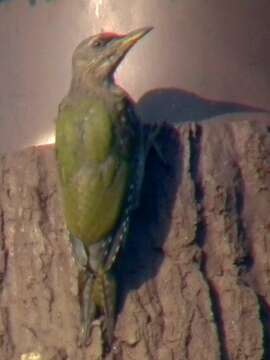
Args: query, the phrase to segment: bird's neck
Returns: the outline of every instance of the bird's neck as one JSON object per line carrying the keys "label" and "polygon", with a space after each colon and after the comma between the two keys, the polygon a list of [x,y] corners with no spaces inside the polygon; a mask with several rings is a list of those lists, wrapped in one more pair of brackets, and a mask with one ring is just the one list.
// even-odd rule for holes
{"label": "bird's neck", "polygon": [[93,96],[97,95],[97,96],[109,94],[112,96],[123,98],[127,95],[123,89],[115,83],[113,76],[105,77],[107,78],[103,79],[87,76],[89,77],[74,77],[72,80],[70,89],[69,94],[76,94],[80,93],[80,95]]}

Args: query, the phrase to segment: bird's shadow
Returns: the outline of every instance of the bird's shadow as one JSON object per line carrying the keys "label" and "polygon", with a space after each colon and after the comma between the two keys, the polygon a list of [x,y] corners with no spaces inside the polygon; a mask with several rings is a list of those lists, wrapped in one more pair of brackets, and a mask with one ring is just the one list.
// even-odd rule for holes
{"label": "bird's shadow", "polygon": [[[179,137],[176,130],[169,126],[162,128],[159,139],[163,155],[166,161],[166,165],[160,161],[155,151],[151,150],[146,166],[145,178],[142,191],[140,207],[134,215],[129,238],[116,263],[116,273],[119,289],[119,302],[118,311],[120,311],[130,290],[137,289],[146,282],[157,274],[164,258],[163,246],[171,226],[173,208],[176,198],[177,191],[181,185],[182,177],[183,152]],[[213,101],[179,89],[170,88],[152,90],[144,95],[137,104],[137,110],[144,123],[158,123],[163,121],[173,125],[188,121],[195,122],[206,120],[211,117],[228,113],[255,112],[266,112],[265,110],[246,105],[235,103]]]}
{"label": "bird's shadow", "polygon": [[270,111],[261,108],[234,102],[220,101],[211,100],[181,89],[175,88],[158,88],[150,91],[144,94],[139,100],[137,104],[137,111],[141,118],[147,123],[166,122],[172,124],[176,124],[189,121],[193,122],[194,121],[199,122],[216,116],[230,113],[251,112],[268,112]]}

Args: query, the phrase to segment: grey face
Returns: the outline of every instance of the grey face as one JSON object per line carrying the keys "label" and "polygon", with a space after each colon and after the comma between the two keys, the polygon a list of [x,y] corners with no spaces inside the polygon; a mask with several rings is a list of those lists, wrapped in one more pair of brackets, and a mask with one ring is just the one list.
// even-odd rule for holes
{"label": "grey face", "polygon": [[134,31],[126,35],[120,35],[108,33],[99,34],[88,38],[82,41],[74,51],[72,63],[73,63],[73,74],[85,77],[86,76],[93,77],[99,79],[104,79],[109,76],[112,75],[118,65],[131,47],[148,32],[153,28],[148,27]]}
{"label": "grey face", "polygon": [[75,50],[73,57],[73,71],[76,73],[86,73],[98,76],[100,73],[105,72],[105,68],[109,69],[110,62],[113,58],[117,48],[114,43],[114,40],[118,38],[115,36],[104,36],[103,34],[99,34],[88,38],[82,41]]}

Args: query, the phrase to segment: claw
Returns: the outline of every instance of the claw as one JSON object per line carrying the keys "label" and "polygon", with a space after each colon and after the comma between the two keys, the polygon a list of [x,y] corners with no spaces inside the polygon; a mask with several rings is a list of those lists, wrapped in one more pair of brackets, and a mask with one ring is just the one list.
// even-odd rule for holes
{"label": "claw", "polygon": [[84,245],[82,241],[71,234],[70,235],[70,240],[72,244],[72,248],[74,257],[76,261],[81,268],[85,268],[87,267],[88,259],[88,255]]}

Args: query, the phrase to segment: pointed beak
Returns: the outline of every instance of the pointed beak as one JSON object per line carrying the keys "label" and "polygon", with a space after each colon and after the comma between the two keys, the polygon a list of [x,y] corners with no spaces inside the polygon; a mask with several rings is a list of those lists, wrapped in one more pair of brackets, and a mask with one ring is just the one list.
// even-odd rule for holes
{"label": "pointed beak", "polygon": [[103,60],[101,64],[98,68],[98,72],[100,75],[100,77],[105,77],[112,74],[116,69],[129,50],[143,37],[153,29],[153,27],[143,27],[145,28],[138,29],[127,34],[119,36],[115,38],[109,43],[107,48],[103,55]]}
{"label": "pointed beak", "polygon": [[133,47],[137,42],[153,29],[153,27],[145,27],[133,31],[127,34],[120,37],[116,40],[117,52],[120,55],[125,55],[129,49]]}
{"label": "pointed beak", "polygon": [[153,30],[153,27],[145,27],[133,31],[122,37],[122,39],[119,39],[123,46],[131,47],[139,40],[152,30]]}

